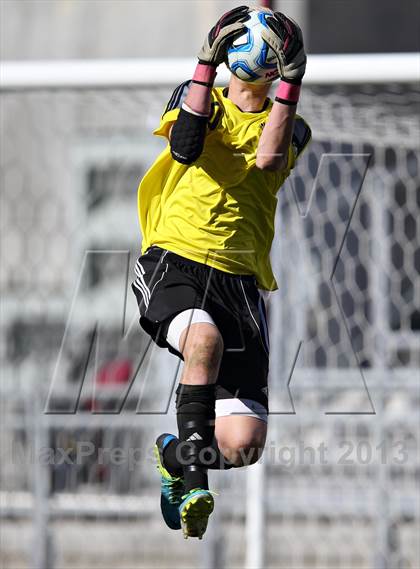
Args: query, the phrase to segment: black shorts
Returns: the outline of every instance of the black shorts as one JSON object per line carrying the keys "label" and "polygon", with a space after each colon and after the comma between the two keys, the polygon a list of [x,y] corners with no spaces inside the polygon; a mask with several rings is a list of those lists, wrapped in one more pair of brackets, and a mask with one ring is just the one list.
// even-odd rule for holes
{"label": "black shorts", "polygon": [[255,277],[248,275],[233,275],[185,258],[157,247],[151,247],[138,259],[135,270],[137,279],[131,285],[139,306],[141,326],[159,346],[168,348],[171,352],[183,358],[166,340],[168,328],[172,320],[177,314],[192,308],[200,308],[206,311],[213,319],[224,341],[224,352],[216,385],[216,399],[240,398],[253,400],[261,404],[268,410],[268,393],[267,382],[269,358],[268,334],[264,301],[258,290]]}

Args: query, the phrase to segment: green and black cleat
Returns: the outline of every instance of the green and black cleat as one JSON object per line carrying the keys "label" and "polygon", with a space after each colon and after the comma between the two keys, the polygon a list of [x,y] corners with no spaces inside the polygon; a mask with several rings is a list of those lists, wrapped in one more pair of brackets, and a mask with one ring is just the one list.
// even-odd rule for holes
{"label": "green and black cleat", "polygon": [[154,452],[157,463],[157,467],[161,476],[161,509],[162,515],[168,527],[174,530],[181,529],[181,521],[179,509],[185,492],[184,481],[182,477],[177,477],[173,476],[168,472],[163,463],[163,451],[168,444],[176,438],[173,434],[164,433],[158,437],[154,448]]}

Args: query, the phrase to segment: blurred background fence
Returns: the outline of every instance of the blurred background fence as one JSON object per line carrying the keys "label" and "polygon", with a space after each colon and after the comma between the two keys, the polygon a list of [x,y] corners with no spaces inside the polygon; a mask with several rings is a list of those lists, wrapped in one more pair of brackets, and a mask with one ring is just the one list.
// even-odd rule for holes
{"label": "blurred background fence", "polygon": [[270,378],[271,415],[266,454],[262,463],[244,471],[211,474],[212,488],[222,491],[204,543],[186,543],[162,525],[157,504],[158,483],[150,453],[155,435],[176,425],[172,391],[179,369],[176,359],[151,345],[138,326],[135,301],[128,287],[141,242],[136,211],[136,185],[165,142],[150,136],[174,87],[185,79],[183,63],[171,60],[167,78],[146,80],[150,64],[132,82],[104,74],[96,87],[86,67],[62,67],[62,81],[33,84],[33,67],[6,69],[1,94],[1,274],[2,314],[1,453],[2,557],[6,568],[120,567],[209,567],[414,568],[420,566],[418,538],[420,527],[419,501],[420,249],[419,121],[420,87],[412,70],[396,84],[377,77],[370,83],[348,73],[346,81],[309,75],[298,110],[311,126],[314,140],[278,195],[277,232],[271,255],[280,289],[268,296],[272,356]]}

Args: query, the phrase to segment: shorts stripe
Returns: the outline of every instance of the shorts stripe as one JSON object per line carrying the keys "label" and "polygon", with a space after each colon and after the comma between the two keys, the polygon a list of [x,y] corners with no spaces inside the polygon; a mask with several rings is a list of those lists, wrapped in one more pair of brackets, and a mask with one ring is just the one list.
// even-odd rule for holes
{"label": "shorts stripe", "polygon": [[[133,287],[134,286],[141,292],[146,309],[148,308],[151,298],[151,296],[156,287],[163,279],[168,270],[168,263],[165,263],[166,266],[159,280],[153,286],[152,291],[146,283],[144,276],[145,272],[144,268],[138,260],[134,267],[134,272],[137,277],[133,283]],[[163,260],[166,255],[167,251],[166,250],[161,259],[161,264],[163,264]]]}
{"label": "shorts stripe", "polygon": [[269,350],[269,338],[268,325],[267,323],[265,311],[263,305],[263,300],[261,296],[260,297],[258,303],[258,308],[262,325],[266,347],[268,352]]}
{"label": "shorts stripe", "polygon": [[137,262],[136,266],[134,268],[135,274],[139,277],[135,280],[144,287],[145,293],[148,301],[150,300],[151,294],[150,290],[145,281],[143,276],[145,272],[143,267]]}
{"label": "shorts stripe", "polygon": [[268,355],[269,353],[267,349],[266,343],[265,343],[259,326],[250,308],[250,307],[245,291],[242,280],[242,278],[240,278],[240,282],[241,286],[248,310],[252,318],[259,333],[261,341],[263,345],[264,349]]}
{"label": "shorts stripe", "polygon": [[142,296],[142,297],[147,310],[149,303],[149,301],[147,295],[139,279],[137,279],[133,282],[133,286],[139,290]]}
{"label": "shorts stripe", "polygon": [[169,267],[168,263],[166,263],[166,268],[162,273],[161,278],[155,283],[151,292],[151,294],[152,294],[156,287],[163,279],[167,272]]}

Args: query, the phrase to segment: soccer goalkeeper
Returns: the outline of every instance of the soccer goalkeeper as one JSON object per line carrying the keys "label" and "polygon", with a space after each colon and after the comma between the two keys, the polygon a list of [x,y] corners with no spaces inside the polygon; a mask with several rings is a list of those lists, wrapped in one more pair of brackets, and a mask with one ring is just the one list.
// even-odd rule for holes
{"label": "soccer goalkeeper", "polygon": [[136,265],[133,289],[138,301],[141,325],[159,346],[167,348],[184,361],[182,377],[176,392],[178,435],[164,433],[157,438],[155,450],[162,482],[161,507],[163,516],[170,529],[183,529],[184,536],[202,538],[214,505],[213,496],[208,487],[207,469],[228,469],[251,464],[258,460],[264,447],[267,427],[269,346],[264,301],[258,289],[274,291],[277,287],[270,264],[269,255],[273,237],[277,193],[310,139],[310,128],[295,112],[306,61],[301,31],[295,23],[282,14],[269,11],[263,38],[276,54],[281,78],[274,102],[267,98],[270,85],[243,82],[233,75],[227,88],[213,88],[217,66],[226,60],[227,45],[241,33],[252,9],[242,6],[225,13],[211,30],[198,56],[199,61],[192,80],[179,85],[170,99],[155,134],[166,137],[170,143],[145,175],[139,187],[139,214],[143,238],[142,253]]}

